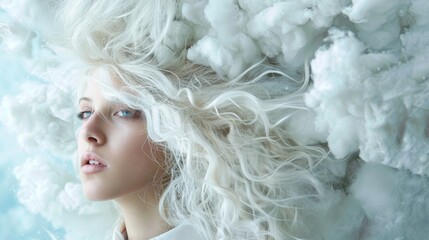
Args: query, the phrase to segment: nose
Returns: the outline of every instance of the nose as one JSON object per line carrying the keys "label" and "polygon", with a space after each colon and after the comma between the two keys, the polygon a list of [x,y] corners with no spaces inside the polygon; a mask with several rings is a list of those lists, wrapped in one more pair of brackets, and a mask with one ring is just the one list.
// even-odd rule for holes
{"label": "nose", "polygon": [[90,146],[92,145],[95,146],[93,147],[102,145],[107,141],[104,126],[106,124],[102,123],[105,121],[102,117],[95,113],[93,113],[83,124],[80,131],[80,134],[83,140],[87,142]]}

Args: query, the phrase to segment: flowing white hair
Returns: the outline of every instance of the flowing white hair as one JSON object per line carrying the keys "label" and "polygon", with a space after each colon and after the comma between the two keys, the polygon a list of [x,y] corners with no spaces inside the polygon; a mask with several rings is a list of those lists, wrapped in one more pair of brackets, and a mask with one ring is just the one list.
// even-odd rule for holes
{"label": "flowing white hair", "polygon": [[[69,0],[62,13],[71,46],[88,65],[94,68],[102,66],[121,81],[123,87],[114,91],[109,91],[109,95],[134,108],[144,112],[147,122],[147,129],[150,139],[167,149],[169,180],[160,199],[159,211],[169,224],[174,225],[187,221],[200,231],[206,239],[292,239],[306,236],[298,210],[310,201],[318,201],[324,189],[312,173],[312,168],[325,155],[320,148],[299,146],[290,139],[286,126],[289,117],[303,107],[301,91],[307,82],[296,83],[279,71],[260,65],[253,67],[234,80],[220,79],[211,69],[193,64],[185,59],[186,47],[192,39],[192,34],[176,13],[177,3],[172,0],[144,1],[135,0]],[[174,42],[174,37],[179,35],[183,40]]]}

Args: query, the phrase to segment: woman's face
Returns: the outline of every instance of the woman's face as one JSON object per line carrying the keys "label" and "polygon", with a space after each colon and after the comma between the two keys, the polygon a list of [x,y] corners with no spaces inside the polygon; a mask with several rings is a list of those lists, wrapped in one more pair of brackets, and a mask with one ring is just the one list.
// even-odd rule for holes
{"label": "woman's face", "polygon": [[99,200],[116,199],[129,194],[141,192],[146,197],[154,197],[156,186],[160,184],[165,172],[163,166],[163,155],[159,148],[148,140],[145,119],[141,112],[129,108],[121,104],[107,101],[103,95],[101,87],[95,80],[100,77],[100,71],[95,71],[88,83],[85,91],[79,102],[79,117],[82,121],[82,126],[79,131],[78,144],[80,174],[83,185],[84,194],[91,200]]}

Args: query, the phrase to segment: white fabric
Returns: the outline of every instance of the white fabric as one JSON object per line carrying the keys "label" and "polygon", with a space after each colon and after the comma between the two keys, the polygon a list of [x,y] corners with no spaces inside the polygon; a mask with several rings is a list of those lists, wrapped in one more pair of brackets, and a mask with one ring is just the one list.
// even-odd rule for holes
{"label": "white fabric", "polygon": [[195,228],[188,224],[180,224],[174,228],[156,237],[151,239],[152,240],[201,240],[203,239],[201,235],[202,234],[199,234]]}
{"label": "white fabric", "polygon": [[[202,236],[198,233],[196,229],[194,228],[189,224],[187,224],[183,223],[168,231],[162,234],[151,239],[149,240],[184,240],[182,239],[191,240],[203,240]],[[119,226],[116,226],[114,231],[112,240],[125,240],[125,239],[121,231],[122,228],[121,225],[117,225]]]}

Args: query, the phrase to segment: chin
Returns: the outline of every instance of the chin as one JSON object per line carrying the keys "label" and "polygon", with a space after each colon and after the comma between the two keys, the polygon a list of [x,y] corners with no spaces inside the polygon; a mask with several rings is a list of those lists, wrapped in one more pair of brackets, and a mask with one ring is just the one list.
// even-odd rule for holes
{"label": "chin", "polygon": [[83,186],[83,191],[84,195],[88,200],[95,201],[103,201],[110,200],[113,199],[106,194],[101,192],[96,189],[97,190],[92,189],[88,189],[84,187]]}
{"label": "chin", "polygon": [[99,194],[89,193],[84,193],[85,197],[89,200],[94,201],[101,201],[108,200],[103,197],[98,195]]}

